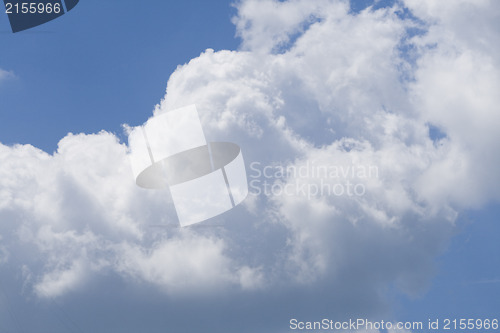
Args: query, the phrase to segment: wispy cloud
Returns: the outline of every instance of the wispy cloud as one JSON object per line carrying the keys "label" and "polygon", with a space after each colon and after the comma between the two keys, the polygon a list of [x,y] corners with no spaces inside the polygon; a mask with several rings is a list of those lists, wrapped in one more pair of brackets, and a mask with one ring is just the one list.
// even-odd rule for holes
{"label": "wispy cloud", "polygon": [[0,82],[7,79],[12,78],[16,77],[15,76],[14,72],[11,71],[7,71],[0,68]]}

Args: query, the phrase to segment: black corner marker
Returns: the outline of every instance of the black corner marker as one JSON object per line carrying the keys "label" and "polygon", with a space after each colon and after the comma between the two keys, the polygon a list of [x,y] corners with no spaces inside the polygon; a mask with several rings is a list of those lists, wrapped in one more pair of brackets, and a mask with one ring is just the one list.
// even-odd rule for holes
{"label": "black corner marker", "polygon": [[70,11],[72,9],[78,4],[79,0],[62,0],[65,2],[67,11]]}
{"label": "black corner marker", "polygon": [[48,22],[63,15],[65,13],[64,6],[65,5],[67,11],[71,10],[78,4],[79,0],[4,0],[5,11],[8,16],[12,30],[14,33],[32,28]]}

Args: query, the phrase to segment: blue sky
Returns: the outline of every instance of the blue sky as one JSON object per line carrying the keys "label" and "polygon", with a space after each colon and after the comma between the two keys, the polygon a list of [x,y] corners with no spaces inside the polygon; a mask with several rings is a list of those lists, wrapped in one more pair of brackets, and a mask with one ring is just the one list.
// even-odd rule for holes
{"label": "blue sky", "polygon": [[494,295],[498,294],[500,286],[498,281],[499,269],[499,261],[498,254],[500,247],[496,239],[499,230],[498,223],[499,209],[498,205],[492,205],[481,211],[468,211],[459,225],[458,233],[450,242],[445,254],[436,259],[439,265],[437,274],[428,293],[417,299],[403,301],[397,312],[403,314],[409,318],[413,318],[425,316],[430,317],[464,317],[468,316],[481,317],[496,316],[500,307],[499,300]]}
{"label": "blue sky", "polygon": [[[288,319],[316,320],[328,317],[340,319],[366,317],[376,320],[422,320],[429,318],[498,318],[500,283],[499,204],[496,132],[489,127],[499,123],[491,105],[500,63],[497,50],[499,5],[487,1],[467,11],[443,4],[440,12],[410,0],[401,5],[422,21],[403,21],[396,15],[359,12],[374,1],[352,1],[350,13],[343,13],[338,1],[282,1],[276,12],[258,7],[270,1],[244,0],[236,7],[229,1],[136,2],[83,0],[69,14],[30,30],[12,35],[6,15],[0,14],[0,153],[5,170],[0,165],[0,224],[0,331],[33,332],[288,332]],[[341,163],[355,154],[340,149],[345,143],[361,148],[357,160],[380,165],[382,179],[370,184],[373,194],[354,203],[347,197],[304,202],[293,198],[257,198],[211,222],[224,227],[189,231],[149,226],[175,223],[167,192],[139,192],[123,166],[124,148],[112,140],[128,141],[121,124],[142,125],[156,109],[162,111],[197,102],[208,137],[240,143],[248,166],[250,162],[299,164],[308,159]],[[388,51],[398,49],[405,33],[416,28],[427,32],[411,40],[410,53],[399,58]],[[441,138],[426,138],[427,130],[445,133]],[[204,273],[198,274],[189,263],[199,260]],[[477,92],[466,83],[489,82]],[[25,147],[14,148],[15,144],[33,145],[50,155]],[[391,1],[378,1],[375,9],[395,4]],[[156,268],[179,259],[178,267]],[[460,170],[462,165],[472,166],[465,177]],[[466,96],[455,104],[447,96]],[[476,43],[478,33],[491,43]],[[471,31],[460,30],[469,19]]]}
{"label": "blue sky", "polygon": [[56,147],[59,140],[69,132],[78,133],[82,132],[91,133],[105,129],[121,134],[121,123],[141,124],[163,96],[168,78],[179,64],[184,64],[208,48],[217,50],[238,48],[238,40],[234,38],[234,28],[230,20],[235,11],[228,2],[220,1],[209,3],[205,1],[159,2],[154,5],[138,7],[136,3],[129,1],[83,1],[78,7],[78,14],[69,13],[64,17],[20,34],[11,34],[6,15],[2,15],[2,65],[15,73],[17,78],[4,87],[0,109],[15,111],[16,117],[2,112],[2,143],[36,143],[37,147],[52,152]]}

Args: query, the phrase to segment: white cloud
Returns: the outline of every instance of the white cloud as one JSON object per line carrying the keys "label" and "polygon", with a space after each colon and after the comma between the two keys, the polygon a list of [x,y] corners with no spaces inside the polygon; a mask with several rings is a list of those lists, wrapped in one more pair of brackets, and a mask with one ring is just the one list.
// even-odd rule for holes
{"label": "white cloud", "polygon": [[[2,233],[8,236],[9,242],[2,242],[2,262],[9,260],[8,250],[18,251],[14,265],[21,264],[30,271],[29,279],[36,294],[41,297],[56,297],[85,286],[86,282],[109,272],[117,272],[126,278],[131,276],[158,285],[167,292],[202,290],[221,284],[240,285],[247,288],[259,279],[257,274],[253,280],[250,267],[235,264],[226,256],[224,241],[193,232],[174,231],[167,236],[162,229],[157,233],[151,234],[149,225],[176,226],[176,218],[167,192],[151,192],[135,187],[125,147],[110,133],[102,132],[94,135],[70,134],[60,141],[57,151],[52,156],[29,145],[6,146],[0,145],[1,175],[3,179],[0,189],[1,205],[0,218],[8,222],[2,226]],[[41,262],[32,257],[35,252],[41,255]]]}
{"label": "white cloud", "polygon": [[0,82],[9,78],[15,77],[14,73],[11,71],[7,71],[0,68]]}
{"label": "white cloud", "polygon": [[83,263],[77,261],[70,267],[66,269],[55,270],[43,276],[43,278],[41,282],[35,286],[35,290],[38,295],[42,297],[57,297],[76,287],[86,275],[87,271]]}
{"label": "white cloud", "polygon": [[[426,285],[424,277],[432,272],[432,259],[448,235],[457,213],[446,199],[435,205],[421,178],[433,164],[441,159],[446,149],[435,145],[429,137],[426,122],[412,104],[406,83],[402,81],[403,71],[410,67],[398,50],[407,27],[414,23],[403,21],[390,9],[363,12],[356,16],[349,15],[346,5],[337,3],[321,11],[321,19],[310,26],[286,52],[278,53],[272,52],[279,43],[270,42],[266,50],[259,49],[263,42],[255,42],[257,50],[253,50],[253,36],[262,36],[261,31],[287,31],[289,23],[263,19],[254,8],[261,2],[245,2],[241,7],[243,38],[248,34],[250,43],[244,45],[250,52],[208,51],[176,71],[170,79],[166,97],[158,109],[167,110],[191,102],[197,103],[208,126],[207,137],[213,140],[230,139],[241,144],[247,160],[300,166],[311,160],[322,165],[348,166],[353,164],[376,165],[380,171],[380,178],[366,181],[367,195],[357,199],[338,197],[309,199],[308,195],[281,196],[265,201],[251,210],[269,212],[258,216],[265,220],[276,219],[290,231],[286,244],[289,250],[283,269],[299,281],[309,284],[327,274],[345,274],[353,265],[364,267],[363,274],[384,274],[384,283],[404,275],[410,280],[400,282],[412,293]],[[432,223],[442,231],[436,238],[431,252],[421,251],[422,244],[409,242],[419,223]],[[415,261],[413,268],[400,266],[403,259],[387,257],[406,241],[407,254]],[[377,248],[370,259],[350,255],[345,239],[349,239],[349,245],[365,248],[369,244]],[[311,1],[309,11],[303,8],[301,2],[267,3],[271,8],[296,4],[304,18],[314,14],[317,7]],[[378,234],[389,239],[381,247],[363,238]],[[367,260],[377,260],[385,263],[377,270],[372,270]]]}
{"label": "white cloud", "polygon": [[339,18],[349,5],[344,2],[316,1],[293,0],[295,1],[278,2],[271,0],[260,0],[258,1],[242,1],[237,5],[238,11],[238,16],[233,19],[237,31],[237,35],[243,39],[242,47],[248,50],[266,53],[277,49],[289,43],[294,35],[303,33],[307,26],[326,15],[325,11],[332,13],[338,12]]}
{"label": "white cloud", "polygon": [[[365,183],[367,194],[360,198],[317,198],[310,201],[307,195],[281,196],[268,200],[252,201],[251,209],[264,220],[277,220],[289,230],[287,263],[282,267],[302,282],[315,281],[325,274],[345,274],[354,267],[364,267],[361,273],[380,277],[372,286],[395,280],[408,292],[413,293],[425,287],[432,275],[432,259],[443,249],[460,211],[470,207],[478,207],[498,198],[498,175],[495,171],[496,159],[497,126],[498,84],[497,54],[467,38],[449,40],[447,35],[461,36],[462,25],[448,23],[459,11],[471,25],[493,7],[492,3],[469,4],[473,10],[459,9],[459,4],[446,4],[442,11],[407,3],[425,22],[424,26],[411,19],[402,20],[399,7],[377,10],[367,10],[351,16],[345,3],[316,1],[244,1],[238,6],[239,14],[234,20],[245,52],[213,51],[209,50],[176,71],[169,81],[166,98],[158,108],[163,111],[193,102],[198,103],[208,127],[208,137],[214,140],[228,138],[241,144],[248,160],[299,166],[313,160],[325,165],[348,165],[355,163],[379,166],[380,177]],[[495,20],[490,20],[488,24],[478,22],[491,45],[498,36]],[[448,136],[438,141],[429,137],[429,124],[439,126]],[[412,37],[406,30],[413,27],[428,28],[429,33]],[[357,256],[350,245],[364,249],[370,248],[371,256]],[[417,64],[403,49],[409,45],[417,50]],[[416,236],[424,225],[434,230]],[[345,138],[357,149],[344,148]],[[297,32],[300,36],[291,44],[287,43]],[[384,263],[379,267],[371,267],[370,262]],[[403,265],[410,260],[414,265]]]}
{"label": "white cloud", "polygon": [[[411,86],[412,98],[415,105],[421,113],[422,118],[439,127],[448,137],[444,144],[447,151],[422,177],[420,187],[434,202],[450,201],[462,207],[479,207],[488,201],[500,199],[500,192],[497,185],[500,179],[495,167],[500,161],[496,152],[499,135],[495,129],[500,123],[500,117],[497,111],[500,103],[500,96],[496,93],[500,88],[498,19],[500,15],[499,2],[489,1],[450,3],[434,5],[424,1],[418,4],[412,1],[407,2],[423,19],[439,18],[438,22],[429,29],[429,33],[415,40],[422,53],[415,76],[416,80]],[[435,184],[430,187],[424,184]]]}
{"label": "white cloud", "polygon": [[[238,272],[231,271],[236,267],[224,253],[226,245],[223,240],[193,235],[186,231],[180,237],[155,244],[149,250],[124,244],[118,246],[117,252],[121,254],[118,264],[118,270],[137,278],[157,285],[171,293],[179,293],[198,294],[219,289],[230,284],[239,283]],[[242,286],[246,288],[252,285],[257,279],[252,276],[253,270],[248,267],[244,267],[241,272],[242,276]]]}

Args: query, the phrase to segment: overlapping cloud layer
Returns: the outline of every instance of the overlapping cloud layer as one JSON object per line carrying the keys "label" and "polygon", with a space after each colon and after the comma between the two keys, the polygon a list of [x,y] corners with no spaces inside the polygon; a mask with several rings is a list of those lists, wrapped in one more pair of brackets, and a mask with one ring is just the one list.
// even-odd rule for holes
{"label": "overlapping cloud layer", "polygon": [[[262,303],[268,291],[287,290],[279,295],[307,290],[327,309],[373,315],[384,303],[384,290],[394,284],[411,295],[425,290],[432,276],[434,259],[449,239],[460,211],[500,199],[498,166],[500,159],[498,152],[500,115],[499,24],[500,4],[494,0],[445,2],[407,0],[392,7],[352,13],[345,2],[324,0],[247,0],[239,3],[235,24],[243,45],[241,51],[206,51],[175,71],[169,79],[166,95],[154,112],[159,113],[196,102],[208,141],[236,141],[242,148],[249,171],[251,163],[292,168],[331,167],[347,170],[355,166],[376,167],[376,176],[349,174],[323,178],[312,175],[269,179],[280,186],[303,184],[333,187],[347,181],[363,186],[364,195],[323,195],[302,190],[284,195],[251,195],[243,206],[209,223],[224,227],[175,229],[176,217],[167,192],[146,191],[135,187],[127,159],[127,147],[110,133],[69,135],[60,141],[58,151],[50,155],[31,146],[0,146],[0,174],[1,264],[16,270],[22,277],[26,293],[51,298],[85,287],[107,274],[115,274],[131,285],[149,283],[171,295],[205,294],[216,299],[214,291],[235,292],[251,290],[263,297],[252,302]],[[153,228],[164,223],[170,228]]]}

